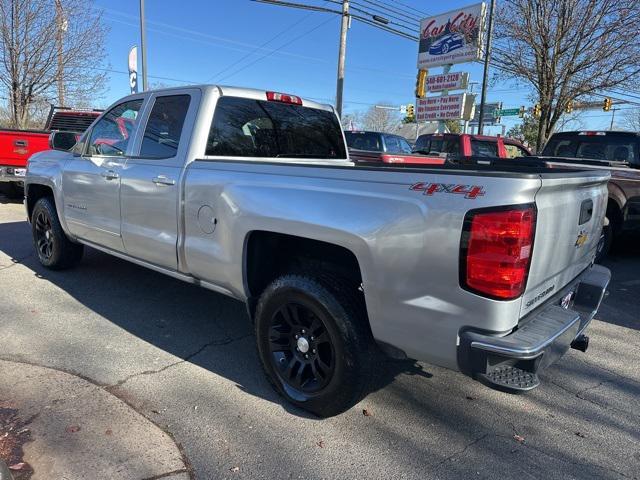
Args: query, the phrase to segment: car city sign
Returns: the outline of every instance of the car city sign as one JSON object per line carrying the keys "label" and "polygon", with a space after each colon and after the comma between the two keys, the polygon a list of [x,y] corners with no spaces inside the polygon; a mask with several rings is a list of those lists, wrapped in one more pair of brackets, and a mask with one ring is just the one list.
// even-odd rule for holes
{"label": "car city sign", "polygon": [[468,6],[432,17],[426,18],[421,21],[418,60],[418,69],[427,69],[431,67],[473,61],[481,58],[483,32],[486,7],[485,2]]}
{"label": "car city sign", "polygon": [[446,90],[463,90],[467,88],[468,84],[469,74],[465,72],[452,72],[454,73],[441,74],[429,76],[426,79],[426,88],[428,92],[440,92]]}

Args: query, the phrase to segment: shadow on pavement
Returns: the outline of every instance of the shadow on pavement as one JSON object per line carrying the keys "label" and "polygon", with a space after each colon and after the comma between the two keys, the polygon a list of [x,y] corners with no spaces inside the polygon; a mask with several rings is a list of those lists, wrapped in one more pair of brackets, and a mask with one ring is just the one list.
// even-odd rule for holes
{"label": "shadow on pavement", "polygon": [[[630,459],[637,443],[637,416],[626,407],[640,393],[637,381],[576,361],[580,354],[572,353],[546,373],[547,384],[525,396],[511,396],[493,391],[458,374],[434,367],[428,373],[416,362],[387,361],[379,365],[372,394],[365,402],[374,407],[374,417],[366,425],[356,424],[364,436],[358,448],[378,448],[401,466],[400,471],[426,472],[438,478],[467,478],[482,469],[483,478],[539,477],[538,473],[553,472],[543,478],[618,478],[618,469],[630,473],[638,462]],[[34,255],[26,255],[31,248],[28,225],[25,221],[0,224],[0,251],[21,262],[38,276],[46,279],[107,320],[152,345],[233,382],[242,391],[279,405],[302,420],[315,419],[285,402],[274,393],[261,371],[253,340],[253,328],[242,303],[95,251],[88,249],[82,263],[72,271],[54,272],[41,268]],[[624,273],[622,282],[638,278],[639,258],[630,255],[609,259],[614,270],[613,290],[619,285],[616,272],[621,266]],[[255,429],[252,434],[256,449],[272,444],[271,432]],[[348,414],[342,418],[326,420],[327,429],[351,428]],[[635,299],[640,298],[640,283],[626,286]],[[586,444],[594,452],[608,452],[607,459],[585,454]],[[579,435],[586,431],[606,432],[586,439]],[[291,452],[285,448],[280,450],[283,462],[296,460],[287,458]],[[179,397],[184,388],[176,381],[173,394]],[[233,348],[204,348],[208,345],[226,345],[233,342]],[[229,421],[235,420],[237,411],[228,410]],[[295,440],[294,423],[287,421],[292,435]],[[93,348],[90,344],[76,345],[72,348]],[[346,445],[342,455],[354,455]],[[205,389],[199,385],[191,385],[192,390]],[[598,394],[600,388],[607,396],[601,398]]]}

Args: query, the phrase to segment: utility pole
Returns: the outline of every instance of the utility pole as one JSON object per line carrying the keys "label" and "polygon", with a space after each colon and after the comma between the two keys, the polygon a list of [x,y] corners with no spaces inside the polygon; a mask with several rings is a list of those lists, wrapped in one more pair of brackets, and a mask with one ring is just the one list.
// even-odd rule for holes
{"label": "utility pole", "polygon": [[612,110],[612,116],[610,126],[610,131],[613,130],[614,125],[615,113],[617,109],[617,108],[614,107]]}
{"label": "utility pole", "polygon": [[145,23],[145,19],[144,15],[145,13],[144,0],[140,0],[140,19],[141,41],[141,50],[142,72],[142,91],[146,91],[148,87],[147,78],[147,61],[146,40]]}
{"label": "utility pole", "polygon": [[482,86],[480,107],[478,129],[478,135],[483,135],[483,122],[484,110],[486,99],[486,92],[488,80],[488,70],[489,66],[492,36],[494,11],[495,7],[495,0],[491,0],[490,6],[485,53],[484,64],[483,81]]}
{"label": "utility pole", "polygon": [[61,2],[61,0],[55,0],[56,26],[56,38],[57,60],[57,71],[56,75],[57,79],[57,84],[58,100],[59,106],[65,106],[64,71],[64,54],[63,37],[67,27],[63,9]]}
{"label": "utility pole", "polygon": [[340,36],[338,61],[336,93],[336,108],[338,116],[342,117],[343,103],[344,75],[345,71],[345,61],[346,49],[347,33],[349,26],[349,0],[342,0],[342,16]]}

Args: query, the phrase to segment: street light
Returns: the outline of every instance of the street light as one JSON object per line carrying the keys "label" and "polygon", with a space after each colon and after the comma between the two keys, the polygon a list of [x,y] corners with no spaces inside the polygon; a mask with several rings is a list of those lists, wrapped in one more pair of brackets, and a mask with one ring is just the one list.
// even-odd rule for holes
{"label": "street light", "polygon": [[55,0],[56,22],[56,38],[57,60],[57,70],[56,74],[57,80],[58,100],[59,106],[64,106],[65,101],[64,98],[65,94],[64,85],[64,54],[63,37],[68,28],[68,22],[64,15],[64,11],[62,5],[61,0]]}

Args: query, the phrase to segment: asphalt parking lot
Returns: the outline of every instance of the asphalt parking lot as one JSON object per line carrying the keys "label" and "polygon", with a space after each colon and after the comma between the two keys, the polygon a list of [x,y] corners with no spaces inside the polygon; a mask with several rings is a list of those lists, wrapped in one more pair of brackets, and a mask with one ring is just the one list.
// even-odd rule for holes
{"label": "asphalt parking lot", "polygon": [[626,242],[607,262],[614,275],[609,295],[589,331],[591,346],[586,354],[572,350],[543,376],[543,386],[525,395],[515,396],[493,391],[461,375],[428,364],[391,361],[381,368],[373,392],[354,408],[338,417],[320,420],[287,405],[272,391],[259,366],[251,326],[241,303],[91,250],[76,270],[55,273],[41,268],[33,254],[29,227],[21,204],[0,198],[0,359],[43,365],[89,378],[171,433],[191,463],[196,479],[242,478],[382,478],[422,479],[475,478],[639,478],[640,470],[640,240]]}

